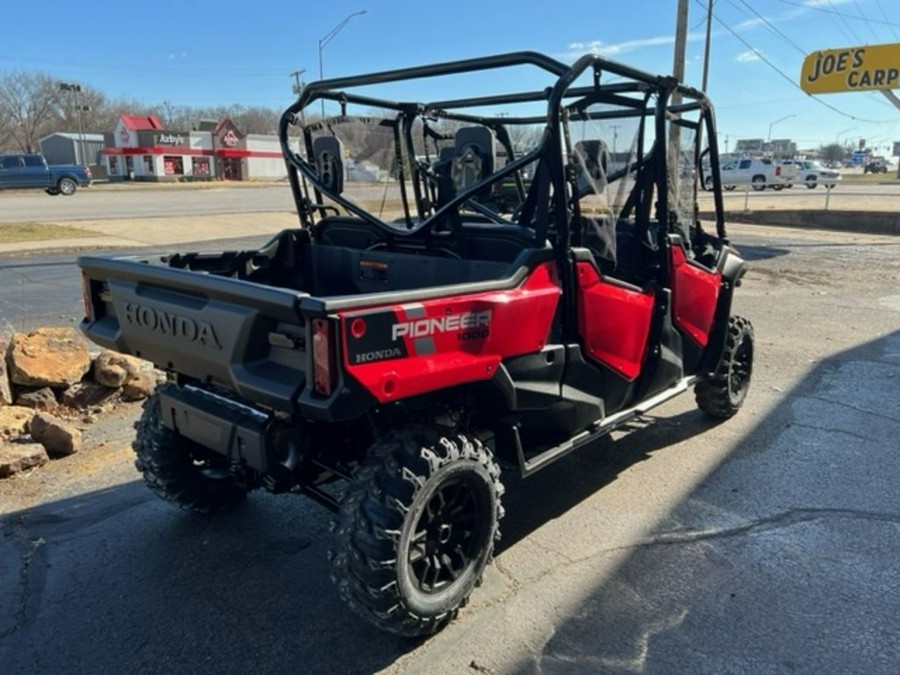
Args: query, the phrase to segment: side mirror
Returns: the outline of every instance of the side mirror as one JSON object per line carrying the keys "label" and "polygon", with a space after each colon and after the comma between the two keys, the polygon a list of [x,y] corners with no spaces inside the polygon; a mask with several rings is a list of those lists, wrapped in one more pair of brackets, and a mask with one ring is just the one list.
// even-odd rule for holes
{"label": "side mirror", "polygon": [[316,138],[313,143],[313,148],[318,176],[324,189],[335,194],[341,194],[344,188],[343,155],[343,145],[338,138],[329,136]]}

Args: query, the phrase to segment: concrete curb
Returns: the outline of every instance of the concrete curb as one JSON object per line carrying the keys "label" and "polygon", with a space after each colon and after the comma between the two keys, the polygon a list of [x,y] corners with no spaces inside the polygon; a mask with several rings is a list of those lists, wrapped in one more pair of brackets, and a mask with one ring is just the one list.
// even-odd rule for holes
{"label": "concrete curb", "polygon": [[[726,211],[725,216],[726,222],[760,224],[810,229],[833,230],[886,235],[900,235],[900,212],[870,211],[776,210],[767,210],[763,211]],[[715,214],[711,212],[700,212],[700,220],[715,220]]]}

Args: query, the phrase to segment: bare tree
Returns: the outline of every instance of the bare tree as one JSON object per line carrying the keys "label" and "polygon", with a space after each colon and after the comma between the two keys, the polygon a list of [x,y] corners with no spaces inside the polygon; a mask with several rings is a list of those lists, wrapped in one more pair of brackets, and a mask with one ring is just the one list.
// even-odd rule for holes
{"label": "bare tree", "polygon": [[196,128],[200,120],[231,118],[243,133],[270,134],[275,133],[282,110],[257,106],[247,106],[239,104],[199,107],[176,104],[166,100],[152,106],[133,98],[107,99],[102,91],[81,83],[77,98],[73,93],[59,89],[61,80],[45,73],[17,70],[0,74],[0,149],[30,152],[38,151],[40,138],[54,132],[77,132],[81,130],[91,133],[112,132],[121,114],[157,115],[166,128],[184,131]]}
{"label": "bare tree", "polygon": [[12,71],[0,77],[0,118],[5,120],[7,143],[24,152],[35,152],[39,150],[39,139],[54,130],[54,126],[59,122],[60,96],[58,81],[46,74],[39,72]]}

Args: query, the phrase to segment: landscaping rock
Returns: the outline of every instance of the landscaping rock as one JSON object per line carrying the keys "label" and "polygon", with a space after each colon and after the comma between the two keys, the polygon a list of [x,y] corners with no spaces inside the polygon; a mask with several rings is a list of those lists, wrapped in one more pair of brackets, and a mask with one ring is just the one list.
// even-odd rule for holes
{"label": "landscaping rock", "polygon": [[30,431],[32,438],[43,446],[50,457],[55,458],[67,456],[78,452],[82,446],[82,435],[80,431],[51,415],[39,411],[32,419],[30,423]]}
{"label": "landscaping rock", "polygon": [[35,413],[33,409],[17,406],[5,406],[0,408],[0,442],[5,439],[11,439],[16,438],[28,432],[29,422]]}
{"label": "landscaping rock", "polygon": [[4,338],[0,337],[0,406],[11,405],[13,401],[11,389],[8,376],[7,359],[8,344]]}
{"label": "landscaping rock", "polygon": [[93,361],[93,377],[96,382],[105,386],[117,388],[139,377],[143,369],[143,362],[137,358],[107,350],[103,352]]}
{"label": "landscaping rock", "polygon": [[15,405],[44,411],[54,411],[58,406],[58,402],[52,389],[48,387],[43,388],[23,391],[18,393],[15,399]]}
{"label": "landscaping rock", "polygon": [[43,446],[37,443],[4,443],[0,440],[0,478],[5,478],[29,469],[43,465],[49,461],[49,457]]}
{"label": "landscaping rock", "polygon": [[152,395],[157,385],[157,375],[153,372],[142,372],[135,378],[123,385],[121,391],[123,400],[128,401],[136,401],[145,399]]}
{"label": "landscaping rock", "polygon": [[90,369],[91,363],[86,340],[73,328],[42,328],[27,334],[19,333],[14,334],[9,350],[7,361],[10,382],[23,386],[38,387],[47,386],[61,388],[78,382]]}
{"label": "landscaping rock", "polygon": [[110,388],[94,382],[87,381],[74,384],[63,391],[60,398],[60,402],[67,407],[81,409],[89,408],[103,405],[116,397],[118,390],[114,388]]}

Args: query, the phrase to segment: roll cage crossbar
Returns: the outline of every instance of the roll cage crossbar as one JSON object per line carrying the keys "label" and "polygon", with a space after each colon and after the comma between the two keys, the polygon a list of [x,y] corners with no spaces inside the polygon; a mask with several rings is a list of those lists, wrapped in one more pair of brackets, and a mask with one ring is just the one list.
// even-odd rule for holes
{"label": "roll cage crossbar", "polygon": [[[279,121],[279,137],[298,211],[303,222],[312,222],[313,211],[323,214],[330,208],[322,203],[322,194],[351,213],[389,231],[391,237],[406,237],[438,223],[454,222],[454,214],[463,203],[490,219],[490,212],[472,198],[492,183],[514,176],[518,191],[525,189],[518,171],[537,161],[539,168],[531,189],[549,197],[551,190],[537,185],[538,179],[549,182],[553,195],[565,195],[567,175],[562,155],[570,146],[561,126],[570,120],[614,120],[620,118],[654,118],[656,142],[648,159],[654,163],[653,181],[665,181],[667,148],[657,140],[667,137],[667,125],[673,124],[693,129],[707,128],[709,162],[716,168],[719,162],[711,103],[700,90],[682,85],[670,76],[653,75],[595,55],[585,55],[570,66],[536,52],[518,52],[314,82],[306,85]],[[310,134],[346,120],[346,109],[349,104],[379,108],[396,113],[377,122],[393,130],[399,160],[401,141],[411,150],[413,121],[446,119],[492,128],[511,161],[498,170],[472,184],[428,215],[429,205],[416,179],[412,183],[416,204],[414,221],[408,205],[403,162],[397,162],[407,230],[391,227],[341,195],[330,190],[320,181],[316,165],[290,147],[289,129],[295,125],[303,127],[308,157],[311,150]],[[552,86],[523,92],[425,102],[387,100],[353,91],[361,87],[529,65],[555,78]],[[517,158],[512,157],[507,125],[545,125],[545,130],[537,146]],[[572,241],[565,209],[556,207],[551,215],[553,222],[540,218],[522,222],[528,228],[533,221],[535,243],[546,240],[549,227],[555,228],[558,243]],[[546,115],[502,116],[476,114],[475,109],[514,104],[540,103],[547,101]],[[334,101],[341,105],[341,116],[305,123],[304,113],[315,101]],[[718,237],[726,237],[718,170],[712,171]],[[660,222],[669,221],[669,203],[666,189],[659,189],[656,207]],[[574,86],[578,78],[592,69],[593,86]],[[681,121],[682,114],[700,111],[701,125]],[[597,103],[617,107],[611,110],[588,110]],[[701,157],[697,145],[694,161],[699,173]],[[617,173],[641,169],[629,163]],[[601,76],[624,80],[601,84]],[[314,186],[315,203],[309,198],[308,184]],[[523,210],[538,208],[526,199]],[[656,107],[648,106],[650,98],[656,96]],[[426,126],[434,139],[441,136]]]}

